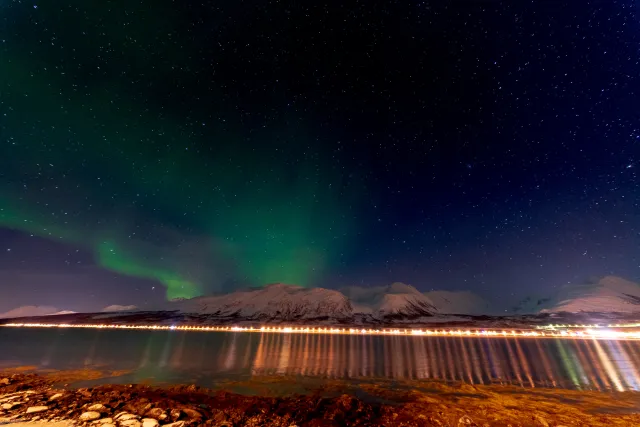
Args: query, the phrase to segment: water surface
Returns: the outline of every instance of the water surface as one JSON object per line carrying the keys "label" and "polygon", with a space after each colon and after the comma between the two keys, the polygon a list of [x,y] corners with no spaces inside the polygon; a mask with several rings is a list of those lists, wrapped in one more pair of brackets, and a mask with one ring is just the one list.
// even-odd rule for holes
{"label": "water surface", "polygon": [[27,365],[48,369],[102,368],[112,370],[132,370],[132,374],[123,380],[130,381],[149,380],[160,383],[195,383],[210,387],[221,381],[247,380],[253,378],[296,376],[319,379],[380,380],[436,380],[474,384],[512,384],[527,387],[553,387],[596,390],[639,390],[640,341],[613,341],[513,338],[338,335],[222,332],[157,331],[74,329],[26,329],[0,328],[0,368]]}

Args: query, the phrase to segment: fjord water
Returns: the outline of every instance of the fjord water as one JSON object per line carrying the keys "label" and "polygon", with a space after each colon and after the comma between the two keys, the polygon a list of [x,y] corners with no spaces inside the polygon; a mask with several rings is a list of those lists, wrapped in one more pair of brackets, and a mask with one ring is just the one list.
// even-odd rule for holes
{"label": "fjord water", "polygon": [[124,382],[147,381],[162,383],[196,383],[203,386],[211,386],[222,380],[246,380],[255,377],[301,376],[318,379],[381,380],[436,380],[474,384],[509,384],[527,387],[553,387],[596,390],[640,390],[640,341],[613,341],[513,338],[333,335],[260,333],[58,329],[24,329],[0,328],[0,369],[27,365],[45,369],[73,369],[90,368],[133,371],[119,380]]}

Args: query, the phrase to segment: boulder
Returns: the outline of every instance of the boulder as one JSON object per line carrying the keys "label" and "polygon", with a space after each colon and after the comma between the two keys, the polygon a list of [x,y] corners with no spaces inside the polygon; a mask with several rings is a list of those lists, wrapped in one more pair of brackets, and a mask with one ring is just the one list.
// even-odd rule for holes
{"label": "boulder", "polygon": [[173,421],[177,421],[180,417],[182,413],[183,412],[179,409],[172,409],[170,412],[170,416]]}
{"label": "boulder", "polygon": [[159,426],[159,422],[154,418],[144,418],[142,421],[142,427],[157,427]]}
{"label": "boulder", "polygon": [[121,422],[130,420],[137,419],[137,416],[133,414],[127,413],[126,412],[118,415],[115,418],[116,421]]}
{"label": "boulder", "polygon": [[153,408],[149,410],[144,414],[147,417],[154,418],[161,421],[167,418],[167,416],[162,408]]}
{"label": "boulder", "polygon": [[99,412],[104,412],[108,409],[102,404],[98,403],[99,404],[94,404],[88,407],[87,409],[88,411]]}
{"label": "boulder", "polygon": [[88,411],[83,413],[82,413],[79,418],[80,421],[91,421],[98,420],[101,416],[100,412],[94,411]]}
{"label": "boulder", "polygon": [[26,413],[28,414],[33,413],[37,413],[46,411],[49,409],[48,406],[33,406],[28,408],[27,407]]}
{"label": "boulder", "polygon": [[130,419],[123,421],[119,421],[120,426],[127,427],[142,427],[142,424],[136,419]]}

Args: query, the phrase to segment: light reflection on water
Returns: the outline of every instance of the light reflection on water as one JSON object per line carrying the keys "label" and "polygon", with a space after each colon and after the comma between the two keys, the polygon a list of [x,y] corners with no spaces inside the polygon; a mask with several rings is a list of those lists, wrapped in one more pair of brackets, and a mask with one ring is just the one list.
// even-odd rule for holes
{"label": "light reflection on water", "polygon": [[43,368],[68,369],[98,366],[114,370],[131,369],[162,381],[187,381],[194,377],[214,379],[245,379],[254,376],[302,376],[322,378],[352,379],[439,380],[477,384],[499,383],[535,387],[539,386],[605,390],[640,390],[640,341],[613,341],[513,338],[381,336],[351,335],[199,333],[168,331],[70,330],[0,330],[0,367],[11,365],[36,365]]}

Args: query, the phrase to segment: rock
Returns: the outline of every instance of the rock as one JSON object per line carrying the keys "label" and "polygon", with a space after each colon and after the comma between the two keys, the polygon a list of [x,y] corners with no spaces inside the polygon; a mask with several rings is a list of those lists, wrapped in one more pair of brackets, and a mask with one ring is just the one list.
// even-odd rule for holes
{"label": "rock", "polygon": [[62,393],[57,393],[55,394],[49,398],[49,401],[54,401],[64,396],[63,395]]}
{"label": "rock", "polygon": [[123,421],[119,421],[119,424],[124,427],[140,427],[143,425],[136,419],[130,419]]}
{"label": "rock", "polygon": [[188,408],[184,408],[183,407],[182,412],[186,414],[189,418],[196,419],[202,418],[202,414],[199,412],[195,410]]}
{"label": "rock", "polygon": [[115,420],[119,422],[131,420],[133,419],[137,419],[137,417],[136,415],[124,412],[125,413],[121,413],[115,417]]}
{"label": "rock", "polygon": [[27,414],[34,413],[43,412],[48,410],[49,409],[48,406],[33,406],[28,408],[27,408],[26,412]]}
{"label": "rock", "polygon": [[156,418],[154,419],[163,420],[167,418],[167,416],[163,409],[159,408],[153,408],[149,410],[144,414],[147,417]]}
{"label": "rock", "polygon": [[469,416],[465,415],[458,420],[458,426],[476,426],[476,424]]}
{"label": "rock", "polygon": [[3,403],[0,407],[5,410],[9,410],[13,408],[16,404],[8,403]]}
{"label": "rock", "polygon": [[544,418],[540,416],[536,416],[536,421],[543,427],[549,427],[549,423]]}
{"label": "rock", "polygon": [[79,420],[84,421],[91,421],[99,419],[101,416],[100,412],[94,411],[89,411],[82,413],[79,418]]}
{"label": "rock", "polygon": [[117,427],[113,424],[111,423],[106,423],[101,425],[103,427]]}
{"label": "rock", "polygon": [[170,412],[170,416],[173,421],[177,421],[180,417],[182,413],[183,412],[179,409],[172,409]]}
{"label": "rock", "polygon": [[111,424],[113,423],[113,419],[111,418],[105,418],[98,421],[102,424]]}
{"label": "rock", "polygon": [[163,427],[182,427],[186,424],[185,423],[184,421],[179,421],[172,423],[163,425]]}
{"label": "rock", "polygon": [[85,388],[81,388],[76,391],[76,392],[81,395],[88,398],[91,398],[92,396],[91,392],[87,389]]}
{"label": "rock", "polygon": [[341,406],[345,411],[349,411],[351,409],[354,400],[351,396],[344,394],[343,395],[339,397],[337,402],[339,406]]}
{"label": "rock", "polygon": [[86,409],[89,411],[100,412],[104,412],[108,409],[102,404],[93,404]]}
{"label": "rock", "polygon": [[9,378],[4,378],[0,379],[0,385],[10,385],[11,382]]}
{"label": "rock", "polygon": [[224,411],[217,409],[212,409],[210,418],[214,423],[215,424],[219,424],[223,425],[223,423],[227,421],[228,418],[226,413]]}
{"label": "rock", "polygon": [[154,406],[150,403],[147,403],[144,407],[138,410],[137,412],[139,415],[143,415]]}
{"label": "rock", "polygon": [[159,426],[159,422],[154,418],[144,418],[142,421],[142,427],[155,427]]}

